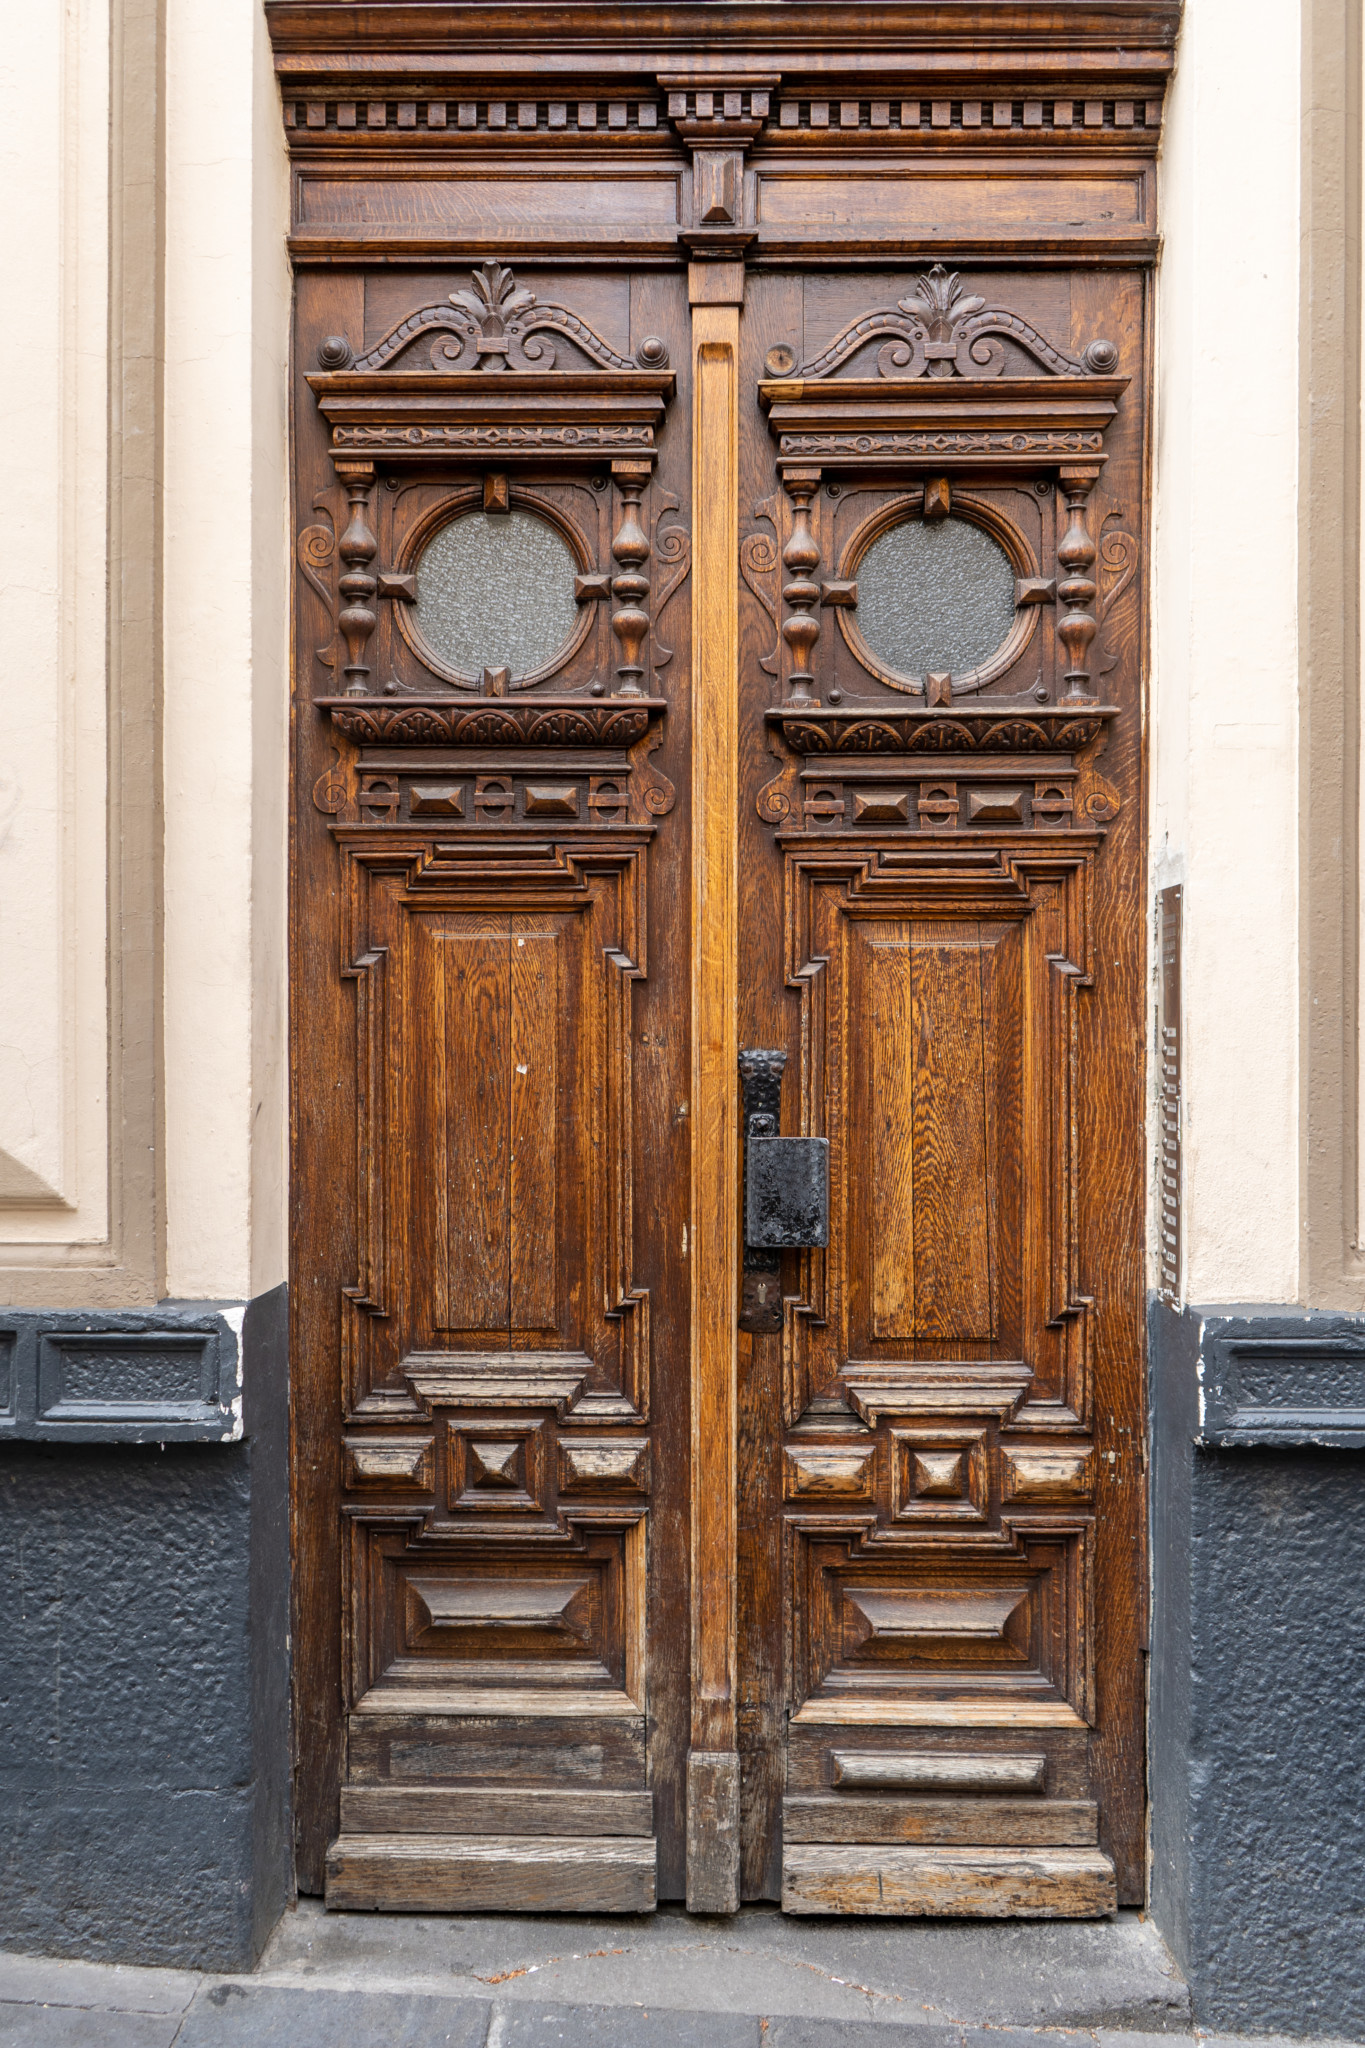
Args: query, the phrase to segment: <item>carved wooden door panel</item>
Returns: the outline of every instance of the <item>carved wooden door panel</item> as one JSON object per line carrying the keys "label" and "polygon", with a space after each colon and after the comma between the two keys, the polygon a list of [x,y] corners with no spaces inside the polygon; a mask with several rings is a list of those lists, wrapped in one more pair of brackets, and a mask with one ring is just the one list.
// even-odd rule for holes
{"label": "carved wooden door panel", "polygon": [[[440,8],[419,51],[375,8],[270,5],[295,176],[294,1338],[297,1799],[300,1883],[339,1906],[640,1910],[671,1897],[708,1912],[777,1897],[793,1912],[1096,1914],[1142,1898],[1142,561],[1153,161],[1175,11],[1133,6],[1122,70],[1110,13],[994,45],[967,8],[975,57],[932,98],[916,9],[802,20],[762,5],[610,19],[599,9]],[[368,100],[339,82],[339,51],[374,80]],[[1091,97],[1033,97],[1073,72]]]}
{"label": "carved wooden door panel", "polygon": [[304,1300],[300,1334],[339,1377],[339,1414],[310,1413],[319,1492],[342,1541],[304,1548],[305,1598],[335,1602],[344,1717],[302,1739],[332,1903],[632,1907],[654,1902],[656,1814],[666,1808],[669,1753],[686,1740],[685,1563],[669,1530],[686,1528],[687,1284],[675,1250],[686,1223],[687,810],[655,757],[686,747],[689,650],[689,422],[671,362],[689,354],[682,281],[517,271],[491,260],[461,274],[307,280],[301,299],[300,484],[312,514],[299,539],[306,819],[299,884],[299,1226],[309,1260],[349,1268],[333,1302]]}
{"label": "carved wooden door panel", "polygon": [[1143,300],[1131,285],[1016,272],[959,276],[940,267],[752,282],[746,294],[743,360],[755,404],[745,444],[741,1035],[781,1090],[780,1127],[828,1143],[828,1242],[745,1260],[740,1455],[746,1883],[803,1912],[1102,1912],[1140,1882],[1138,1585],[1138,1298],[1141,936],[1133,882],[1139,837],[1135,585],[1141,442],[1127,397],[1140,366]]}

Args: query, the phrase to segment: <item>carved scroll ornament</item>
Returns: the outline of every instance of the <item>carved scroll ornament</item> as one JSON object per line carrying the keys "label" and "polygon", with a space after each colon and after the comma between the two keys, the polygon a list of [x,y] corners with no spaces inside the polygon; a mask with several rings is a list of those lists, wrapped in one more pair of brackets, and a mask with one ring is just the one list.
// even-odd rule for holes
{"label": "carved scroll ornament", "polygon": [[1069,377],[1112,374],[1119,356],[1114,343],[1097,338],[1077,357],[1056,347],[1022,316],[964,291],[959,277],[937,264],[916,280],[914,293],[892,308],[876,310],[847,325],[823,352],[798,366],[769,362],[769,375],[816,379],[831,375],[866,345],[881,338],[877,359],[880,376],[890,379],[942,378],[990,379],[1004,374],[1007,340],[1028,353],[1046,374]]}
{"label": "carved scroll ornament", "polygon": [[556,331],[604,370],[666,369],[669,352],[660,337],[646,336],[633,357],[617,353],[579,316],[561,304],[539,304],[535,293],[517,284],[510,269],[490,259],[472,274],[473,290],[452,292],[446,302],[426,305],[409,314],[370,349],[355,356],[345,336],[329,336],[319,347],[318,360],[324,370],[381,371],[419,335],[431,334],[430,366],[438,371],[549,371],[555,368],[557,351],[542,335]]}

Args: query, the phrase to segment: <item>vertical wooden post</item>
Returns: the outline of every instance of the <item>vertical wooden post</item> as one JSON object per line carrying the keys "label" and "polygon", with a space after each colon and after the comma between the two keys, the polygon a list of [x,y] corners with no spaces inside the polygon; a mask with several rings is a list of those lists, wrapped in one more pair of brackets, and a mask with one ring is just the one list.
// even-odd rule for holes
{"label": "vertical wooden post", "polygon": [[1057,558],[1063,574],[1057,585],[1057,604],[1066,608],[1056,628],[1069,662],[1064,678],[1065,688],[1059,701],[1065,704],[1094,702],[1094,694],[1089,668],[1089,649],[1097,631],[1097,621],[1092,608],[1098,589],[1091,573],[1098,549],[1086,523],[1086,504],[1100,470],[1097,465],[1066,465],[1060,469],[1060,482],[1069,513],[1069,527],[1057,547]]}
{"label": "vertical wooden post", "polygon": [[739,1263],[737,1018],[738,588],[738,346],[743,264],[713,261],[691,264],[693,395],[692,1097],[691,1252],[691,1688],[687,1799],[687,1906],[692,1912],[729,1913],[739,1905],[739,1775],[736,1722],[736,1467],[738,1267]]}
{"label": "vertical wooden post", "polygon": [[648,602],[650,587],[646,566],[652,551],[649,537],[638,521],[642,496],[649,483],[653,467],[651,460],[615,460],[611,466],[621,500],[620,521],[612,545],[612,554],[620,567],[610,586],[618,606],[610,623],[619,643],[617,696],[641,696],[645,670],[641,653],[649,628]]}
{"label": "vertical wooden post", "polygon": [[822,478],[820,468],[793,468],[782,466],[783,487],[793,503],[794,529],[783,551],[782,562],[791,579],[781,593],[789,611],[780,628],[795,660],[788,679],[788,704],[812,705],[814,678],[810,668],[810,657],[821,630],[816,608],[820,600],[820,586],[812,579],[820,564],[820,548],[811,528],[811,505]]}
{"label": "vertical wooden post", "polygon": [[350,519],[337,544],[344,569],[337,582],[342,604],[337,616],[337,625],[346,645],[348,658],[344,668],[346,695],[365,695],[370,671],[363,658],[369,638],[378,622],[373,605],[378,585],[371,568],[378,544],[370,523],[371,495],[375,480],[375,467],[371,461],[344,461],[333,458],[333,467],[346,491],[350,508]]}

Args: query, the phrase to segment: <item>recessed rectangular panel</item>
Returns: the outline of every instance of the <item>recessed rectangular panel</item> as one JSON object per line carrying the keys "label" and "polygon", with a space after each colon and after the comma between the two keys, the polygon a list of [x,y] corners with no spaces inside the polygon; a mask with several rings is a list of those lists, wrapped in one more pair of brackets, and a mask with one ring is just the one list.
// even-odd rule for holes
{"label": "recessed rectangular panel", "polygon": [[870,1101],[872,1168],[872,1335],[882,1340],[932,1340],[989,1347],[996,1333],[993,1276],[998,1249],[995,1217],[996,1059],[988,985],[994,947],[978,925],[936,925],[920,920],[868,937],[866,961],[874,1075]]}
{"label": "recessed rectangular panel", "polygon": [[571,1718],[528,1715],[512,1718],[441,1716],[422,1725],[396,1719],[387,1724],[364,1715],[354,1718],[349,1741],[350,1781],[370,1783],[492,1785],[522,1790],[537,1787],[572,1789],[642,1787],[645,1779],[644,1717],[594,1716],[586,1711]]}
{"label": "recessed rectangular panel", "polygon": [[913,1066],[912,1122],[915,1228],[914,1335],[988,1344],[995,1333],[991,1295],[993,1130],[981,936],[978,928],[943,929],[919,922],[912,927],[914,974],[910,1049]]}
{"label": "recessed rectangular panel", "polygon": [[561,933],[527,916],[512,917],[509,963],[511,980],[509,1219],[511,1297],[510,1324],[513,1331],[542,1331],[552,1326],[556,1319],[558,1056]]}
{"label": "recessed rectangular panel", "polygon": [[411,1833],[648,1836],[653,1832],[653,1795],[648,1791],[592,1791],[541,1788],[516,1790],[388,1784],[384,1786],[354,1785],[341,1789],[342,1832],[355,1833],[407,1832]]}
{"label": "recessed rectangular panel", "polygon": [[443,230],[547,229],[591,222],[598,233],[603,228],[675,224],[677,217],[677,187],[674,178],[626,179],[601,184],[558,176],[359,181],[304,176],[299,181],[300,230],[335,225],[355,233],[361,221],[369,230],[410,236],[439,235]]}
{"label": "recessed rectangular panel", "polygon": [[447,1151],[448,1279],[447,1326],[473,1332],[506,1331],[509,1325],[511,1268],[509,1107],[512,1027],[508,918],[473,915],[450,919],[440,936],[444,970],[444,1132]]}
{"label": "recessed rectangular panel", "polygon": [[1365,1448],[1365,1353],[1356,1344],[1354,1330],[1306,1339],[1283,1333],[1269,1339],[1230,1339],[1219,1330],[1205,1345],[1203,1441],[1231,1447],[1258,1444]]}
{"label": "recessed rectangular panel", "polygon": [[934,224],[935,240],[990,233],[999,238],[1049,227],[1067,230],[1077,241],[1098,233],[1110,237],[1143,224],[1144,180],[1141,173],[1086,179],[1008,177],[997,172],[988,179],[893,176],[845,177],[764,172],[759,177],[759,219],[768,229],[841,229],[886,238],[924,233],[925,222]]}
{"label": "recessed rectangular panel", "polygon": [[873,1062],[871,1154],[872,1208],[872,1332],[878,1338],[912,1337],[914,1327],[914,1188],[912,1135],[914,1006],[912,958],[907,926],[896,939],[868,940],[868,988]]}
{"label": "recessed rectangular panel", "polygon": [[620,1679],[622,1664],[620,1589],[614,1558],[585,1561],[518,1560],[506,1555],[500,1559],[392,1561],[383,1578],[381,1627],[389,1648],[380,1650],[384,1682],[416,1681],[482,1685],[606,1686]]}
{"label": "recessed rectangular panel", "polygon": [[1081,1585],[1082,1555],[1075,1538],[1026,1535],[1020,1559],[977,1557],[965,1546],[897,1558],[859,1556],[851,1539],[797,1526],[793,1530],[793,1606],[797,1611],[798,1709],[819,1711],[820,1704],[926,1699],[935,1694],[959,1708],[970,1698],[1020,1704],[1050,1693],[1084,1710],[1087,1666],[1069,1641],[1068,1617]]}
{"label": "recessed rectangular panel", "polygon": [[50,1424],[102,1422],[148,1425],[226,1420],[220,1396],[218,1339],[213,1333],[122,1332],[45,1333],[40,1340],[38,1420]]}
{"label": "recessed rectangular panel", "polygon": [[984,1846],[1092,1846],[1097,1840],[1097,1807],[1092,1800],[1061,1801],[1011,1794],[1003,1798],[874,1796],[862,1793],[854,1796],[788,1797],[783,1802],[784,1843],[912,1843]]}
{"label": "recessed rectangular panel", "polygon": [[1045,1755],[1035,1753],[1011,1755],[938,1752],[876,1752],[836,1751],[833,1758],[833,1781],[840,1786],[944,1792],[1040,1792],[1044,1789]]}

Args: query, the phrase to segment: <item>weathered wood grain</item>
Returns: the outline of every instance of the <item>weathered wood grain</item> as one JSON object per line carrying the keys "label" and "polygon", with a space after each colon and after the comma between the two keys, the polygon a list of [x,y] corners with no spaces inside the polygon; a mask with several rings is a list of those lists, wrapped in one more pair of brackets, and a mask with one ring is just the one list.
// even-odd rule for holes
{"label": "weathered wood grain", "polygon": [[509,1326],[511,1277],[508,1190],[511,1013],[508,918],[474,915],[449,922],[431,937],[441,952],[443,967],[446,1158],[450,1180],[446,1193],[449,1240],[449,1273],[445,1313],[446,1326],[477,1332],[505,1332]]}
{"label": "weathered wood grain", "polygon": [[353,1784],[342,1788],[341,1821],[343,1834],[423,1834],[565,1836],[653,1836],[653,1799],[648,1791],[500,1790],[484,1786],[468,1788]]}
{"label": "weathered wood grain", "polygon": [[692,1617],[691,1750],[688,1769],[687,1898],[692,1910],[732,1912],[739,1902],[739,1863],[735,1596],[738,1270],[739,1258],[737,818],[738,772],[737,561],[738,303],[697,303],[693,289],[693,634],[696,687],[693,709],[692,987],[691,1200]]}
{"label": "weathered wood grain", "polygon": [[833,1783],[849,1787],[900,1787],[969,1792],[988,1791],[1039,1792],[1043,1787],[1047,1760],[1040,1754],[955,1754],[939,1752],[853,1752],[836,1750],[833,1755]]}
{"label": "weathered wood grain", "polygon": [[785,1843],[908,1843],[992,1846],[1092,1846],[1097,1840],[1097,1809],[1093,1801],[1067,1801],[1020,1798],[1013,1799],[849,1797],[805,1797],[789,1796],[783,1803],[783,1836]]}
{"label": "weathered wood grain", "polygon": [[431,1694],[416,1690],[385,1696],[375,1711],[374,1696],[349,1718],[347,1751],[349,1785],[490,1788],[500,1790],[643,1791],[646,1783],[645,1726],[637,1709],[611,1715],[590,1695],[563,1693],[551,1697],[560,1713],[534,1712],[536,1702],[525,1697],[467,1701],[466,1713],[439,1714]]}
{"label": "weathered wood grain", "polygon": [[525,913],[511,918],[509,936],[510,1023],[509,1044],[509,1213],[510,1327],[518,1333],[551,1329],[556,1321],[556,1280],[560,1223],[557,1200],[560,1077],[557,1070],[560,1023],[560,931]]}
{"label": "weathered wood grain", "polygon": [[[1087,1762],[1091,1732],[1083,1726],[1020,1729],[974,1724],[964,1714],[961,1725],[950,1728],[890,1722],[822,1727],[805,1719],[795,1719],[788,1739],[786,1794],[827,1797],[835,1791],[835,1756],[852,1748],[891,1759],[910,1751],[929,1752],[949,1760],[980,1755],[985,1741],[992,1743],[990,1754],[1007,1757],[1020,1751],[1045,1755],[1044,1789],[1048,1798],[1072,1801],[1091,1795]],[[840,1792],[839,1796],[858,1798],[872,1796],[870,1792]],[[955,1799],[976,1796],[958,1793]]]}
{"label": "weathered wood grain", "polygon": [[342,1833],[328,1850],[326,1903],[333,1910],[645,1912],[655,1905],[655,1843],[621,1837],[549,1837]]}
{"label": "weathered wood grain", "polygon": [[795,1914],[854,1914],[910,1916],[1089,1918],[1113,1914],[1117,1905],[1113,1862],[1096,1849],[1072,1848],[997,1850],[943,1847],[887,1848],[872,1846],[794,1844],[783,1850],[783,1910]]}
{"label": "weathered wood grain", "polygon": [[[270,0],[295,177],[294,507],[297,535],[291,947],[293,1420],[299,1881],[320,1887],[349,1735],[348,1793],[447,1797],[470,1865],[468,1814],[536,1814],[497,1801],[653,1791],[662,1893],[712,1907],[778,1893],[782,1794],[862,1808],[904,1843],[913,1802],[831,1791],[835,1750],[1045,1752],[1051,1813],[1093,1805],[1125,1901],[1143,1892],[1142,1260],[1144,971],[1142,745],[1150,288],[1160,102],[1178,10],[1164,0],[1113,0],[994,22],[955,0],[925,8],[708,10],[447,6],[417,58],[385,11]],[[518,758],[487,740],[401,752],[350,739],[313,701],[340,693],[347,650],[388,706],[442,693],[463,710],[481,702],[423,664],[408,603],[422,533],[454,502],[538,505],[574,536],[586,593],[572,654],[548,691],[608,716],[619,651],[610,632],[620,481],[580,443],[535,457],[506,440],[545,419],[522,371],[437,377],[414,348],[402,430],[490,428],[501,440],[335,464],[329,431],[375,425],[374,389],[319,346],[366,351],[422,305],[449,306],[453,268],[518,258],[623,362],[655,335],[669,352],[607,384],[562,327],[554,336],[567,414],[593,431],[648,428],[645,693],[662,704],[652,761],[549,739]],[[1022,584],[1055,588],[1065,482],[1083,497],[1096,591],[1087,670],[1116,714],[1075,760],[1045,750],[822,759],[810,772],[764,717],[791,687],[790,624],[819,619],[810,662],[820,711],[907,703],[859,657],[852,544],[870,514],[928,479],[953,513],[1009,523]],[[831,1137],[835,1228],[828,1254],[786,1259],[787,1330],[735,1345],[737,1044],[787,1046],[783,1127]],[[466,1623],[424,1623],[408,1597],[457,1554],[486,1579],[520,1560],[528,1589],[552,1583],[544,1557],[635,1511],[625,1568],[584,1623],[620,1694],[530,1684],[529,1630],[489,1624],[483,1669]],[[1105,374],[888,377],[872,349],[832,377],[808,368],[850,322],[911,295],[937,257],[1070,354],[1111,339]],[[733,249],[687,215],[690,141],[658,79],[720,53],[827,93],[777,87],[733,149],[747,160]],[[983,1557],[1020,1556],[1056,1525],[1077,1556],[1065,1599],[1022,1601],[994,1633],[992,1691],[967,1659],[942,1695],[921,1689],[923,1567],[932,1553],[938,1610],[969,1612]],[[1022,1875],[882,1871],[877,1910],[1077,1911],[1077,1866]],[[906,1564],[868,1575],[878,1628],[789,1567],[804,1519],[843,1513]],[[943,728],[994,702],[1014,723],[1064,685],[1055,606],[1029,605],[1015,668],[964,699],[944,685]],[[947,39],[1041,111],[1031,128],[930,122]],[[797,459],[829,610],[785,593]],[[418,1578],[342,1507],[421,1506]],[[488,52],[525,51],[555,100],[527,110],[488,84]],[[474,1485],[450,1410],[526,1447]],[[337,52],[400,96],[343,120]],[[1045,436],[1103,435],[1104,464],[1079,481]],[[964,1791],[938,1799],[949,1847],[988,1821]],[[1095,129],[1076,110],[1103,86],[1132,117]],[[924,151],[933,150],[934,234],[919,223]],[[828,1663],[819,1700],[804,1696],[812,1640]],[[972,1633],[935,1637],[941,1678]],[[985,436],[921,459],[911,440]],[[632,880],[602,850],[632,832]],[[348,563],[361,620],[339,622]],[[1036,1688],[1010,1695],[1011,1658]]]}

